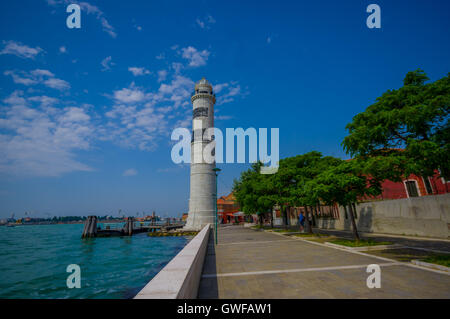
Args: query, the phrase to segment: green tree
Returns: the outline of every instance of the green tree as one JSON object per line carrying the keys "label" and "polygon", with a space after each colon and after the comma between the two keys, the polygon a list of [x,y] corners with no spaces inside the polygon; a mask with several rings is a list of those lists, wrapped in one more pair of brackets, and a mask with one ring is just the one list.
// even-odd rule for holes
{"label": "green tree", "polygon": [[313,179],[309,181],[305,184],[305,193],[312,198],[317,198],[322,202],[328,205],[338,204],[349,210],[353,233],[356,240],[360,239],[357,228],[355,217],[356,212],[353,205],[360,200],[369,197],[381,194],[381,184],[379,180],[371,177],[365,172],[365,162],[356,160],[346,161],[336,159],[332,162],[328,162],[329,166],[325,169]]}
{"label": "green tree", "polygon": [[269,182],[271,175],[260,174],[260,169],[263,164],[259,162],[253,164],[249,170],[242,172],[240,177],[238,180],[234,180],[233,189],[234,195],[242,210],[247,215],[256,214],[258,215],[260,224],[262,223],[262,214],[270,210],[275,204],[271,186]]}
{"label": "green tree", "polygon": [[[350,133],[342,143],[346,152],[352,156],[358,157],[367,161],[367,169],[371,169],[372,174],[378,178],[390,179],[396,181],[413,173],[424,176],[433,176],[436,170],[440,171],[442,177],[450,179],[450,129],[449,116],[450,94],[450,73],[445,77],[432,83],[424,83],[429,79],[423,71],[419,69],[406,75],[402,87],[396,90],[388,90],[363,112],[355,116],[352,121],[346,127]],[[384,164],[376,163],[383,160]],[[382,165],[385,169],[380,169]]]}

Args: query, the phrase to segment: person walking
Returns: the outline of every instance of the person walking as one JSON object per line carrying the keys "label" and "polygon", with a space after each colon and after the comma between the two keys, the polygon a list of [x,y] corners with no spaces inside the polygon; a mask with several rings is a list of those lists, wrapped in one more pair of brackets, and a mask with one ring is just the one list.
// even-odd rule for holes
{"label": "person walking", "polygon": [[303,212],[300,212],[298,220],[300,228],[300,231],[303,232],[304,232],[304,228],[305,218],[303,214]]}

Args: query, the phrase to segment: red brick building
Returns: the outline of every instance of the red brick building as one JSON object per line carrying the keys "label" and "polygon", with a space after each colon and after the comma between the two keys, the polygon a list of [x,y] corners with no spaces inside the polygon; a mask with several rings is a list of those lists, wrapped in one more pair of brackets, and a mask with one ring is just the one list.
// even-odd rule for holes
{"label": "red brick building", "polygon": [[233,192],[226,196],[221,196],[217,201],[217,206],[218,218],[220,223],[230,223],[239,222],[243,221],[243,216],[235,216],[240,210],[239,204],[237,203],[235,198]]}
{"label": "red brick building", "polygon": [[444,194],[449,192],[449,182],[440,177],[437,172],[434,177],[420,177],[413,174],[406,179],[401,182],[394,182],[387,180],[383,182],[382,187],[383,190],[381,196],[380,194],[379,199],[397,199],[430,195]]}
{"label": "red brick building", "polygon": [[[368,198],[361,201],[364,201],[398,199],[423,196],[444,194],[449,193],[450,185],[449,186],[450,181],[446,181],[440,177],[438,172],[436,172],[435,176],[426,178],[427,177],[421,177],[413,174],[399,182],[395,182],[387,180],[382,183],[382,194],[374,198]],[[324,216],[335,218],[339,218],[339,210],[337,205],[332,206],[320,206],[319,208],[315,207],[313,213],[319,217]],[[304,207],[289,207],[285,222],[290,225],[296,224],[300,212],[306,213]],[[283,217],[278,207],[274,207],[274,219],[281,223],[281,219]]]}

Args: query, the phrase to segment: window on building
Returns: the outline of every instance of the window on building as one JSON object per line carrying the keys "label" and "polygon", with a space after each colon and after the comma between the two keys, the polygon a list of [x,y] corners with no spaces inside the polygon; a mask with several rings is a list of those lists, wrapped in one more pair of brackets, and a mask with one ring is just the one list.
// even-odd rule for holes
{"label": "window on building", "polygon": [[427,193],[428,194],[433,194],[433,192],[429,177],[425,177],[423,178]]}
{"label": "window on building", "polygon": [[418,191],[417,186],[415,181],[406,181],[405,183],[409,198],[410,197],[418,197]]}
{"label": "window on building", "polygon": [[208,115],[208,108],[202,107],[200,107],[193,110],[193,118],[202,117],[207,117]]}

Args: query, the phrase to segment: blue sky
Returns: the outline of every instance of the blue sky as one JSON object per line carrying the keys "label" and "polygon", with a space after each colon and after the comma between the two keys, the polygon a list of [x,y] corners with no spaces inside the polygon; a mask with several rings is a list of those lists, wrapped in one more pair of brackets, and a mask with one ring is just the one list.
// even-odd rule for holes
{"label": "blue sky", "polygon": [[[82,29],[68,29],[65,22],[67,5],[78,1],[54,0],[16,0],[0,2],[0,217],[23,216],[27,210],[32,216],[106,214],[117,215],[118,208],[130,215],[154,211],[163,216],[179,216],[188,209],[189,167],[172,164],[170,134],[175,127],[190,127],[191,115],[190,93],[195,82],[204,76],[215,85],[218,101],[216,108],[216,126],[222,129],[229,127],[280,128],[280,158],[317,150],[326,154],[345,158],[340,143],[346,134],[345,126],[355,114],[362,111],[386,90],[401,86],[404,74],[421,67],[433,81],[444,76],[450,71],[450,3],[446,1],[285,1],[82,1]],[[222,171],[219,181],[219,195],[229,193],[233,181],[248,164],[221,164]],[[381,29],[367,29],[366,6],[376,2],[381,8]]]}

